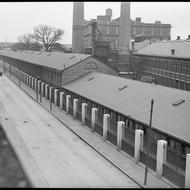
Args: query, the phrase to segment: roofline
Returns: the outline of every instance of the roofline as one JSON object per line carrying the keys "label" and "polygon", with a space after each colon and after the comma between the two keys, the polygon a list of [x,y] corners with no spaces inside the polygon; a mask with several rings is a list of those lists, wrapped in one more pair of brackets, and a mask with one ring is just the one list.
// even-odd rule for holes
{"label": "roofline", "polygon": [[130,55],[135,55],[133,56],[137,55],[144,56],[155,57],[159,57],[173,59],[181,59],[190,60],[190,56],[189,58],[183,57],[178,57],[174,56],[176,57],[172,56],[168,56],[160,55],[150,54],[152,55],[148,54],[136,53],[135,52]]}
{"label": "roofline", "polygon": [[70,81],[65,83],[62,87],[64,88],[64,86],[73,82],[91,73],[95,72],[97,71],[89,71],[80,76]]}
{"label": "roofline", "polygon": [[82,61],[86,60],[92,56],[88,56],[90,57],[87,57],[82,60],[81,60],[78,62],[60,71],[64,71],[76,65],[77,64],[81,63]]}

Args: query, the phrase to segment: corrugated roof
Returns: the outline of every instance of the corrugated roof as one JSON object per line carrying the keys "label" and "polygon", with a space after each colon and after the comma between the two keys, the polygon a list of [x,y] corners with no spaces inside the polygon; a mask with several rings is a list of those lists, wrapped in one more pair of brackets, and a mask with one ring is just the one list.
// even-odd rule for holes
{"label": "corrugated roof", "polygon": [[[140,49],[136,52],[134,54],[154,55],[159,56],[167,56],[183,58],[190,58],[190,40],[175,40],[171,41],[159,41],[151,44]],[[175,49],[175,55],[172,55],[171,52],[172,49]]]}
{"label": "corrugated roof", "polygon": [[13,58],[23,61],[38,65],[39,65],[52,68],[59,70],[63,70],[74,65],[79,62],[89,57],[90,57],[90,55],[82,54],[65,53],[55,52],[47,52],[33,51],[19,50],[15,51],[11,50],[1,50],[0,53],[0,55],[2,55]]}
{"label": "corrugated roof", "polygon": [[[145,83],[138,81],[113,76],[97,72],[93,72],[81,78],[63,86],[65,88],[76,93],[110,108],[119,112],[126,115],[130,115],[131,117],[143,122],[149,124],[150,111],[151,99],[154,99],[153,119],[152,123],[153,127],[157,128],[168,133],[186,141],[190,143],[190,132],[189,134],[190,124],[189,114],[190,112],[190,92],[185,91],[157,85],[153,84]],[[186,101],[177,106],[173,106],[172,104],[181,99]],[[93,80],[88,81],[91,77]]]}

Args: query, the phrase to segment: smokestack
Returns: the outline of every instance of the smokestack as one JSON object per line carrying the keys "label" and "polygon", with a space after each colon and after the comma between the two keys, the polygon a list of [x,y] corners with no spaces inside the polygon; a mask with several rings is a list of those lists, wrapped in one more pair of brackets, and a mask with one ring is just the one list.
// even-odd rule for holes
{"label": "smokestack", "polygon": [[84,2],[74,2],[73,5],[73,22],[72,45],[72,52],[75,53],[82,53],[84,52],[83,35],[83,31],[84,15]]}
{"label": "smokestack", "polygon": [[119,51],[120,53],[129,54],[130,35],[130,2],[121,2],[120,17],[119,35]]}

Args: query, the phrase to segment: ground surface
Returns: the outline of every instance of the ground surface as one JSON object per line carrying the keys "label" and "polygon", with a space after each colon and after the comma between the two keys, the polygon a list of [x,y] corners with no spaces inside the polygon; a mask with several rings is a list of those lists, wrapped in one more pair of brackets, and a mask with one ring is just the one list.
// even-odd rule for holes
{"label": "ground surface", "polygon": [[23,143],[19,145],[18,148],[24,150],[23,144],[28,151],[25,155],[27,159],[20,152],[20,158],[26,166],[33,166],[32,168],[26,167],[28,174],[33,174],[33,183],[36,180],[34,174],[38,175],[37,180],[41,177],[43,184],[41,187],[124,187],[128,188],[132,187],[137,188],[139,186],[96,152],[74,134],[60,122],[54,118],[51,114],[30,98],[21,90],[4,76],[0,78],[0,111],[3,122],[3,124],[9,126],[10,132],[15,134]]}
{"label": "ground surface", "polygon": [[0,124],[0,187],[31,187],[31,185],[26,177],[26,176],[14,152],[14,151],[7,140],[6,136]]}

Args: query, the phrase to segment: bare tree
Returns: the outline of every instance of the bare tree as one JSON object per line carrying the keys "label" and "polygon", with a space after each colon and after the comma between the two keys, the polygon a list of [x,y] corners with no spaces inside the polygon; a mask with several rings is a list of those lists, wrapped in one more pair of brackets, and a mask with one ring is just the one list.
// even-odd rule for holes
{"label": "bare tree", "polygon": [[34,34],[33,36],[35,40],[41,44],[46,52],[48,52],[52,51],[52,50],[56,45],[57,41],[61,40],[62,37],[64,33],[64,31],[58,28],[53,27],[48,25],[40,25],[34,28]]}
{"label": "bare tree", "polygon": [[29,44],[33,42],[33,34],[31,34],[27,33],[27,34],[22,35],[18,37],[18,42],[21,43]]}
{"label": "bare tree", "polygon": [[26,33],[28,34],[20,35],[18,38],[18,43],[15,44],[11,47],[18,50],[33,50],[37,51],[41,50],[42,47],[41,46],[34,38],[34,35],[32,34]]}

